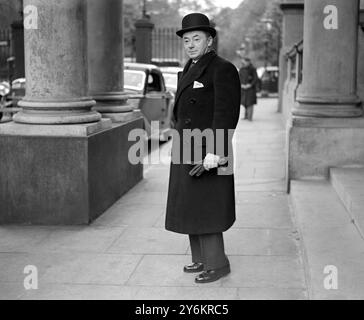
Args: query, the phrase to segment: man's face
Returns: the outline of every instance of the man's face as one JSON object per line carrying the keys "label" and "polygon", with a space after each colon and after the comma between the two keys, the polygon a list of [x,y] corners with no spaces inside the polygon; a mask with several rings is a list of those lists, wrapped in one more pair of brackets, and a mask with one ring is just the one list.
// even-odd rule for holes
{"label": "man's face", "polygon": [[188,32],[184,33],[183,38],[184,49],[189,57],[190,58],[194,60],[197,60],[208,51],[209,46],[211,46],[213,41],[212,37],[207,35],[205,32],[201,31],[190,31],[192,32]]}

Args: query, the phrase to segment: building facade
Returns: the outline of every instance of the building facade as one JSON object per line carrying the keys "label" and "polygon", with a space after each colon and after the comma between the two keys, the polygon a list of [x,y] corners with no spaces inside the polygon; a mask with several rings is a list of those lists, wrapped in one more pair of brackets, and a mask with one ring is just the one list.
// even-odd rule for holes
{"label": "building facade", "polygon": [[128,160],[128,151],[132,142],[128,141],[129,131],[143,127],[143,119],[127,104],[127,96],[123,91],[123,11],[122,0],[24,0],[24,29],[26,96],[18,103],[22,110],[13,117],[14,122],[0,124],[0,223],[73,224],[87,224],[99,216],[142,178],[143,172],[142,164],[133,166]]}
{"label": "building facade", "polygon": [[281,5],[284,13],[283,40],[283,49],[281,57],[280,109],[287,123],[287,177],[288,181],[313,177],[328,177],[330,168],[348,166],[364,166],[364,123],[362,102],[364,97],[364,33],[362,25],[364,2],[357,0],[350,1],[342,0],[306,0],[304,1],[283,1]]}

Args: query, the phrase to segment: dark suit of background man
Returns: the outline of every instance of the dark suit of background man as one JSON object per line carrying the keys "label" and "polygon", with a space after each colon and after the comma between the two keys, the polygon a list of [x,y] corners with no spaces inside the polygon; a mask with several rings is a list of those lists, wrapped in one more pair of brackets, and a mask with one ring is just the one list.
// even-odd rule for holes
{"label": "dark suit of background man", "polygon": [[[211,48],[216,32],[205,15],[198,13],[193,13],[184,17],[182,21],[182,29],[177,31],[177,35],[182,38],[185,50],[190,59],[186,64],[179,81],[175,101],[174,114],[176,126],[180,141],[174,137],[173,142],[166,219],[166,230],[189,235],[192,257],[192,264],[184,266],[184,273],[201,272],[194,280],[198,283],[205,283],[215,281],[230,273],[230,265],[224,249],[223,232],[229,229],[235,221],[235,202],[234,179],[232,170],[227,174],[218,174],[218,162],[226,157],[232,162],[232,154],[227,154],[227,146],[232,147],[232,135],[227,130],[234,131],[239,120],[240,104],[240,82],[238,72],[234,65],[218,56]],[[178,150],[182,153],[181,146],[184,142],[183,135],[183,129],[201,129],[211,129],[214,133],[218,129],[223,129],[224,148],[219,152],[215,135],[213,150],[206,148],[206,142],[197,147],[193,141],[191,148],[200,147],[203,163],[206,170],[200,177],[189,176],[192,165],[185,162],[180,164],[173,160],[173,153]],[[195,157],[192,162],[197,162]]]}
{"label": "dark suit of background man", "polygon": [[252,64],[250,58],[246,57],[242,57],[242,66],[239,71],[239,75],[241,83],[241,103],[245,108],[245,115],[244,119],[251,121],[253,120],[254,105],[257,104],[257,100],[256,87],[258,79],[256,68]]}

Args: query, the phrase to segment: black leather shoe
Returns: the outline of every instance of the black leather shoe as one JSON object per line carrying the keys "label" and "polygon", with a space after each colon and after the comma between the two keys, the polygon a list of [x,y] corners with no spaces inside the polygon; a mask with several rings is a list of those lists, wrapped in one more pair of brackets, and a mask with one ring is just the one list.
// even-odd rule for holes
{"label": "black leather shoe", "polygon": [[184,266],[184,267],[183,271],[187,273],[195,273],[203,271],[203,264],[201,263],[195,263],[188,265]]}
{"label": "black leather shoe", "polygon": [[228,265],[226,266],[218,269],[208,270],[203,272],[196,277],[195,280],[196,283],[207,283],[216,281],[221,278],[229,274],[230,272],[230,266]]}

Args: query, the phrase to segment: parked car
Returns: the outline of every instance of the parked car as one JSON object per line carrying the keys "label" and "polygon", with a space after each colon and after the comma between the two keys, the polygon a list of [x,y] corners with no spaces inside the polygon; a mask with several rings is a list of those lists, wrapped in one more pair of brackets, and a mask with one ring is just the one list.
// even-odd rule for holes
{"label": "parked car", "polygon": [[258,78],[259,78],[257,86],[257,91],[262,93],[260,94],[267,96],[270,94],[277,93],[278,93],[279,77],[279,68],[276,66],[269,66],[267,67],[262,67],[257,69]]}
{"label": "parked car", "polygon": [[9,103],[13,106],[12,107],[16,108],[19,100],[20,100],[24,97],[25,93],[25,78],[19,78],[12,81],[11,88],[9,84],[9,83],[5,81],[0,83],[0,101]]}
{"label": "parked car", "polygon": [[172,91],[175,94],[177,90],[178,77],[178,73],[183,71],[183,68],[179,67],[160,67],[160,69],[163,75],[167,89],[168,90]]}
{"label": "parked car", "polygon": [[11,94],[11,99],[13,102],[13,107],[17,107],[18,105],[18,103],[25,95],[26,82],[25,78],[17,78],[19,79],[15,79],[12,83]]}
{"label": "parked car", "polygon": [[[167,141],[170,131],[173,127],[172,117],[173,113],[174,94],[172,89],[166,87],[165,80],[161,71],[157,66],[150,64],[130,63],[124,62],[124,89],[130,93],[129,102],[136,108],[140,109],[144,119],[145,129],[149,138],[158,138],[162,141]],[[159,122],[159,130],[153,126],[151,126],[152,121]]]}
{"label": "parked car", "polygon": [[1,81],[3,82],[0,82],[0,120],[2,119],[4,111],[5,112],[6,112],[5,108],[7,108],[10,104],[8,100],[10,91],[10,86],[9,82],[5,81]]}
{"label": "parked car", "polygon": [[[136,109],[140,109],[144,119],[144,129],[146,130],[148,138],[157,138],[163,141],[168,141],[169,133],[173,125],[172,118],[173,112],[174,94],[176,90],[176,84],[166,86],[162,72],[157,66],[150,64],[130,63],[124,62],[124,87],[130,94],[130,102]],[[25,78],[19,78],[12,82],[11,98],[13,102],[13,107],[16,107],[19,100],[23,98],[25,94]],[[159,123],[159,130],[155,126],[151,126],[151,121],[155,121]]]}
{"label": "parked car", "polygon": [[160,67],[181,67],[181,61],[177,59],[169,58],[153,58],[151,62],[152,64],[157,66]]}

